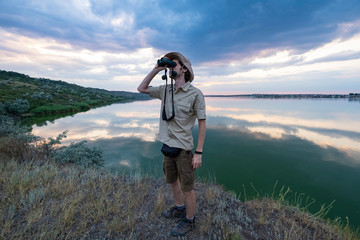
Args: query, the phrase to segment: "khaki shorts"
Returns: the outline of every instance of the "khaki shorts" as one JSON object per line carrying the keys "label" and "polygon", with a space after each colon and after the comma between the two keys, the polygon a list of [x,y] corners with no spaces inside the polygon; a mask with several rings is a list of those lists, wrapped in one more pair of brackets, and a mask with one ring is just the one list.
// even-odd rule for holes
{"label": "khaki shorts", "polygon": [[163,170],[165,174],[166,182],[170,184],[175,182],[179,178],[181,186],[182,192],[187,192],[193,190],[194,186],[195,175],[195,171],[191,165],[192,161],[193,155],[192,151],[188,151],[182,150],[180,154],[175,158],[164,156],[163,165]]}

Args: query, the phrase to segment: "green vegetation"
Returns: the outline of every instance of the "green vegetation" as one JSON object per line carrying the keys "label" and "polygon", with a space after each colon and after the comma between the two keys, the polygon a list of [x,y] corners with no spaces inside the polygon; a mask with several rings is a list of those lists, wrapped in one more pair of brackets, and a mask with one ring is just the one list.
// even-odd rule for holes
{"label": "green vegetation", "polygon": [[136,98],[136,93],[118,92],[111,92],[106,90],[93,88],[87,88],[74,84],[70,84],[63,81],[57,81],[41,78],[33,78],[26,75],[14,72],[0,71],[0,115],[6,112],[11,115],[20,117],[29,116],[49,116],[57,114],[69,114],[89,110],[90,108],[97,107]]}

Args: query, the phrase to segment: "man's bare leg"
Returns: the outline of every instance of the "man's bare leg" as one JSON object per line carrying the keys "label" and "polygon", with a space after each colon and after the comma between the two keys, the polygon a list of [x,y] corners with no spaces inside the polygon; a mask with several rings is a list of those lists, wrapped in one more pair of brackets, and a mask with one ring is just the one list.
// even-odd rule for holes
{"label": "man's bare leg", "polygon": [[[184,192],[186,205],[186,213],[188,218],[190,218],[194,217],[196,202],[196,198],[194,190],[190,190],[192,191]],[[179,179],[176,179],[178,180],[171,184],[171,186],[176,205],[183,205],[184,203],[182,197],[182,192],[180,183]]]}
{"label": "man's bare leg", "polygon": [[180,182],[178,178],[174,183],[171,184],[171,186],[173,194],[175,200],[175,204],[179,206],[184,204],[182,196],[182,192]]}
{"label": "man's bare leg", "polygon": [[191,219],[192,218],[194,217],[196,202],[196,197],[194,191],[195,190],[190,190],[192,191],[184,192],[186,205],[186,211],[187,217]]}

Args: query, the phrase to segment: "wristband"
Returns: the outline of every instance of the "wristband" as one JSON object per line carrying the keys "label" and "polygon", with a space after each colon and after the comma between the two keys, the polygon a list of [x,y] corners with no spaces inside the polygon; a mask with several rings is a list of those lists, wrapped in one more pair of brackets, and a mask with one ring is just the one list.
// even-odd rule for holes
{"label": "wristband", "polygon": [[195,154],[197,154],[201,155],[202,153],[203,152],[195,151]]}

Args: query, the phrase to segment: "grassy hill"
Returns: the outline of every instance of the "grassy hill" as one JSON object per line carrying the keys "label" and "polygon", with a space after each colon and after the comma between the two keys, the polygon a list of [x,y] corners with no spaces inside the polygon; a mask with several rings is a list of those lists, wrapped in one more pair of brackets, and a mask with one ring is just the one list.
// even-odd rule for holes
{"label": "grassy hill", "polygon": [[[26,106],[26,101],[30,104],[26,112],[20,111],[21,115],[33,116],[34,115],[49,115],[78,112],[87,110],[91,108],[129,100],[132,99],[144,99],[143,95],[141,94],[126,92],[113,92],[102,89],[83,87],[75,84],[71,84],[63,81],[58,81],[42,78],[35,78],[19,73],[0,70],[0,102],[9,110],[12,103],[17,100],[21,104]],[[25,101],[19,101],[20,99]]]}

